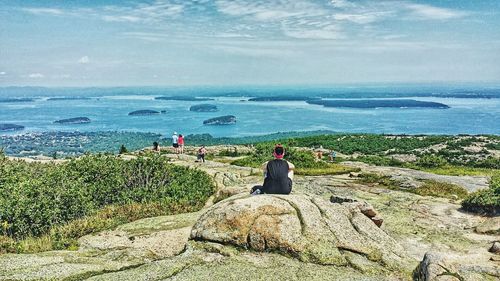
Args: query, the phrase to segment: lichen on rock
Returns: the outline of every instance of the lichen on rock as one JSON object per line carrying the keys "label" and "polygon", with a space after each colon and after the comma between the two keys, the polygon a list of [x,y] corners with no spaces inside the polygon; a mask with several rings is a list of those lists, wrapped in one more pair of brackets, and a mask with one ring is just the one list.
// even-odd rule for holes
{"label": "lichen on rock", "polygon": [[331,203],[322,199],[303,195],[269,195],[253,196],[242,195],[231,197],[216,204],[207,210],[198,220],[191,231],[191,239],[199,241],[207,241],[236,246],[261,252],[277,252],[288,256],[295,257],[304,262],[310,262],[318,264],[344,266],[349,265],[367,270],[367,265],[378,265],[373,270],[378,271],[390,268],[399,268],[407,266],[407,259],[401,246],[393,239],[375,224],[357,208],[350,208],[338,203]]}

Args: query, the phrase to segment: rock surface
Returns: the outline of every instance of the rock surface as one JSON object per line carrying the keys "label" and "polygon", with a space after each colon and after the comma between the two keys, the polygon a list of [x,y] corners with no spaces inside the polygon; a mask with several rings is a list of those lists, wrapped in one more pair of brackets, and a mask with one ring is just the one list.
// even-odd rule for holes
{"label": "rock surface", "polygon": [[478,233],[491,234],[500,234],[500,216],[496,216],[498,217],[491,217],[486,219],[486,220],[476,227],[475,231]]}
{"label": "rock surface", "polygon": [[369,265],[370,270],[377,271],[380,267],[401,268],[407,263],[403,248],[394,240],[357,209],[329,202],[318,198],[301,195],[268,195],[252,196],[244,195],[222,201],[213,206],[199,218],[191,233],[191,239],[199,241],[208,241],[238,246],[259,251],[275,251],[294,256],[305,262],[309,262],[341,266],[350,265],[357,268]]}
{"label": "rock surface", "polygon": [[426,253],[423,260],[419,265],[414,272],[414,280],[419,281],[461,281],[456,269],[453,265],[447,263],[442,257],[437,254],[431,253]]}
{"label": "rock surface", "polygon": [[376,173],[389,176],[394,180],[400,181],[402,185],[409,188],[422,186],[424,180],[433,180],[435,181],[449,183],[464,187],[466,189],[470,192],[476,191],[476,190],[489,188],[489,177],[485,176],[455,176],[439,175],[421,171],[405,168],[393,167],[375,166],[359,162],[343,162],[344,165],[359,168],[363,170],[363,172]]}

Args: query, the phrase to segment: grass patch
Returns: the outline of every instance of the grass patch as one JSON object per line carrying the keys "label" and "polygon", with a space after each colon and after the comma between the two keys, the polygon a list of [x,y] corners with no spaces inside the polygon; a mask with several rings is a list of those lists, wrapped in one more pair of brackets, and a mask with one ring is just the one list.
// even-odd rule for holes
{"label": "grass patch", "polygon": [[329,175],[335,175],[346,174],[352,172],[358,172],[361,170],[358,168],[354,168],[341,165],[337,164],[328,164],[328,166],[323,168],[298,168],[295,170],[295,174],[300,175],[310,176]]}
{"label": "grass patch", "polygon": [[198,211],[200,206],[189,206],[172,203],[170,204],[160,204],[156,203],[144,204],[135,203],[131,204],[118,206],[113,205],[108,206],[92,215],[78,219],[65,224],[52,227],[47,233],[39,237],[30,236],[17,241],[7,236],[0,236],[0,254],[5,253],[34,253],[52,250],[78,250],[78,239],[83,236],[113,229],[120,225],[144,218]]}
{"label": "grass patch", "polygon": [[462,199],[466,197],[468,193],[466,189],[460,186],[448,183],[445,183],[431,180],[425,181],[423,185],[417,188],[405,188],[401,187],[401,182],[394,180],[389,176],[381,175],[373,173],[363,173],[359,175],[358,183],[370,185],[378,185],[392,190],[396,190],[414,193],[423,196],[431,196],[447,198],[454,199]]}
{"label": "grass patch", "polygon": [[398,181],[391,179],[391,177],[374,173],[362,173],[360,174],[359,175],[359,179],[355,182],[359,183],[364,184],[371,186],[375,185],[379,185],[386,188],[394,190],[399,190],[401,189],[400,184],[402,184]]}
{"label": "grass patch", "polygon": [[409,190],[412,192],[419,195],[424,196],[430,196],[447,198],[452,199],[462,199],[466,197],[468,193],[466,189],[460,186],[453,184],[435,181],[433,180],[426,180],[423,185],[417,188]]}

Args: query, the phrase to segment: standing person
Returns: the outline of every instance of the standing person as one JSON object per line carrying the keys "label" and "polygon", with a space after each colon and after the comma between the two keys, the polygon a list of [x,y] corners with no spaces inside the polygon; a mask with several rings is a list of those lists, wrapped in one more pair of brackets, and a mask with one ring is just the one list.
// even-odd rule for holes
{"label": "standing person", "polygon": [[183,154],[184,152],[184,138],[182,134],[179,134],[178,140],[179,150],[180,154]]}
{"label": "standing person", "polygon": [[202,145],[198,151],[197,160],[197,162],[202,161],[200,162],[205,162],[205,156],[207,153],[207,151],[204,145]]}
{"label": "standing person", "polygon": [[273,155],[275,159],[267,162],[263,164],[262,168],[264,173],[264,184],[261,186],[254,186],[251,191],[251,195],[264,194],[290,194],[292,189],[292,181],[293,179],[295,166],[291,163],[283,159],[285,153],[285,149],[281,144],[277,144],[273,151]]}
{"label": "standing person", "polygon": [[336,152],[332,150],[329,156],[331,162],[334,162],[336,157]]}
{"label": "standing person", "polygon": [[154,143],[153,141],[153,151],[156,152],[160,153],[161,150],[160,147],[159,143],[155,141]]}
{"label": "standing person", "polygon": [[172,136],[172,144],[174,152],[174,153],[178,153],[179,151],[178,147],[179,147],[178,141],[178,137],[177,132],[174,132]]}

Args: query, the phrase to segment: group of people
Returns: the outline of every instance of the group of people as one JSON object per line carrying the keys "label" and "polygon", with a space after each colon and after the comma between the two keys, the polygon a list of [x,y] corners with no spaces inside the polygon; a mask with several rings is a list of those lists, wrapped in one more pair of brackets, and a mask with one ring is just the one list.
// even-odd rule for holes
{"label": "group of people", "polygon": [[[174,150],[174,153],[179,154],[183,154],[184,152],[184,147],[185,143],[184,136],[181,134],[177,134],[177,132],[174,132],[172,136],[172,146]],[[205,162],[205,155],[207,154],[207,150],[203,144],[198,150],[196,163],[197,162]]]}

